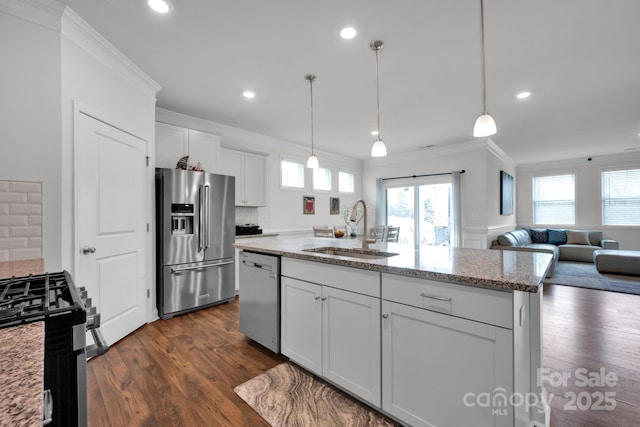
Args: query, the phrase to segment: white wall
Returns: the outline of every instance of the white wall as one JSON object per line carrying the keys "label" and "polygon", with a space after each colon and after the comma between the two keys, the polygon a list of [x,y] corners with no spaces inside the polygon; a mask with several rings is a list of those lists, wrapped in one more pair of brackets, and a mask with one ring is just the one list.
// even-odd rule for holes
{"label": "white wall", "polygon": [[517,167],[516,187],[517,195],[517,224],[522,227],[533,227],[532,180],[533,176],[538,175],[572,172],[576,174],[576,225],[544,225],[549,228],[594,229],[603,230],[605,238],[611,238],[619,241],[620,249],[631,250],[640,250],[640,226],[631,227],[623,226],[602,226],[601,185],[601,173],[603,169],[616,168],[640,168],[640,152],[630,152],[622,155],[617,155],[594,157],[590,162],[586,158],[529,164],[524,164]]}
{"label": "white wall", "polygon": [[[282,157],[293,160],[298,160],[304,164],[310,152],[310,147],[287,142],[213,122],[157,108],[156,120],[162,122],[219,135],[221,147],[262,154],[267,158],[267,192],[266,196],[267,206],[258,208],[258,223],[265,232],[311,231],[312,226],[317,225],[343,226],[344,222],[341,215],[329,215],[329,197],[340,197],[341,207],[351,207],[361,195],[361,161],[324,152],[316,151],[321,167],[332,169],[334,191],[328,192],[312,191],[312,171],[305,168],[305,190],[280,189],[280,162]],[[340,168],[354,172],[356,177],[356,192],[352,195],[338,194],[338,172]],[[303,215],[303,196],[316,196],[315,215]]]}
{"label": "white wall", "polygon": [[[375,178],[380,178],[450,172],[456,170],[466,170],[461,176],[462,244],[465,247],[487,248],[490,242],[490,235],[498,230],[513,228],[515,223],[514,216],[504,217],[499,214],[499,170],[505,170],[514,175],[514,168],[511,160],[491,140],[475,140],[457,145],[386,156],[381,159],[371,159],[366,161],[363,168],[363,191],[366,201],[373,206],[376,202]],[[373,224],[384,221],[375,218],[375,212],[370,212],[369,224]]]}
{"label": "white wall", "polygon": [[[110,68],[106,66],[68,37],[62,36],[62,97],[61,101],[62,121],[62,231],[61,249],[63,266],[73,271],[74,224],[73,173],[74,168],[73,125],[74,100],[100,113],[100,118],[148,141],[149,155],[153,158],[155,127],[155,97],[150,97],[132,86]],[[149,202],[153,191],[153,181],[150,177],[149,186]],[[150,252],[154,252],[154,246],[149,246]],[[148,217],[154,216],[151,209]],[[153,164],[148,170],[153,171]]]}
{"label": "white wall", "polygon": [[59,271],[62,267],[60,248],[62,215],[61,210],[61,153],[60,84],[61,68],[59,31],[0,12],[0,56],[2,60],[0,86],[0,179],[42,182],[43,207],[43,255],[45,259],[45,271]]}

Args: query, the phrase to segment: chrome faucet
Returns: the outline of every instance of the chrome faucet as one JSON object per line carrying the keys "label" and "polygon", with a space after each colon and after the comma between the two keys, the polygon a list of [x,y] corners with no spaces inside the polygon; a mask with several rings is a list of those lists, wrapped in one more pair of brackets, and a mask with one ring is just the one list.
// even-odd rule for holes
{"label": "chrome faucet", "polygon": [[363,199],[358,199],[353,206],[352,211],[350,218],[350,222],[356,222],[357,218],[357,207],[358,203],[362,204],[364,211],[363,216],[364,214],[364,230],[362,242],[362,249],[368,249],[370,243],[374,243],[377,241],[374,239],[368,239],[367,216],[367,209],[366,204]]}

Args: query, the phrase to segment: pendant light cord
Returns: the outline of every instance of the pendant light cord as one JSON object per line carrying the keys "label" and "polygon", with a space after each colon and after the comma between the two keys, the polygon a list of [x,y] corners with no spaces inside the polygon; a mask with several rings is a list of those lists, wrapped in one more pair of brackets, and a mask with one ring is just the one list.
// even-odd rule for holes
{"label": "pendant light cord", "polygon": [[380,138],[380,107],[379,80],[378,57],[378,52],[380,47],[377,44],[376,46],[374,41],[375,50],[376,64],[376,82],[377,104],[377,133],[378,131],[377,137],[378,141]]}
{"label": "pendant light cord", "polygon": [[481,48],[482,56],[481,54],[482,64],[482,80],[483,102],[483,113],[487,115],[486,102],[486,82],[485,59],[485,46],[484,23],[484,13],[483,0],[480,0],[481,18],[481,42],[482,46]]}
{"label": "pendant light cord", "polygon": [[315,79],[315,76],[307,76],[308,81],[309,79],[310,85],[310,104],[311,126],[311,131],[312,155],[315,155],[314,150],[314,124],[313,103],[313,83]]}

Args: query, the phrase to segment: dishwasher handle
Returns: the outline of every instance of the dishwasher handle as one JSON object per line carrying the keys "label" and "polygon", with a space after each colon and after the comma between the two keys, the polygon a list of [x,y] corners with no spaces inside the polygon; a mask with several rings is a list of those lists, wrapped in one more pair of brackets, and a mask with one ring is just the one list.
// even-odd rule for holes
{"label": "dishwasher handle", "polygon": [[272,271],[273,267],[270,265],[261,264],[253,261],[250,261],[243,259],[242,264],[248,267],[250,267]]}

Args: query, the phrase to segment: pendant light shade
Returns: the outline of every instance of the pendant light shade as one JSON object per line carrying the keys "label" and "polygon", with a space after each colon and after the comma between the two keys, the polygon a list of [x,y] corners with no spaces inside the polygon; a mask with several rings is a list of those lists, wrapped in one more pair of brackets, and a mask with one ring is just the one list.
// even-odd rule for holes
{"label": "pendant light shade", "polygon": [[480,115],[476,121],[474,126],[473,135],[475,137],[484,137],[492,135],[496,133],[497,131],[495,122],[491,115],[485,113]]}
{"label": "pendant light shade", "polygon": [[383,46],[383,42],[379,40],[370,43],[370,48],[375,52],[376,68],[376,88],[377,110],[377,137],[372,146],[371,151],[371,157],[383,157],[387,155],[387,152],[385,144],[380,137],[380,107],[379,84],[378,54],[378,52]]}
{"label": "pendant light shade", "polygon": [[387,152],[386,147],[384,143],[381,139],[377,139],[372,145],[371,154],[372,157],[383,157],[387,155]]}
{"label": "pendant light shade", "polygon": [[314,154],[312,154],[308,157],[307,162],[307,168],[314,169],[319,168],[319,162],[317,156]]}
{"label": "pendant light shade", "polygon": [[475,123],[473,133],[473,137],[483,137],[492,135],[497,132],[495,121],[487,111],[486,106],[486,81],[485,58],[484,20],[484,11],[483,0],[480,0],[481,20],[481,41],[482,49],[481,53],[482,65],[482,85],[483,107],[483,113],[478,118]]}
{"label": "pendant light shade", "polygon": [[314,169],[319,168],[319,163],[318,159],[315,154],[314,149],[314,142],[313,121],[314,117],[313,112],[313,83],[316,79],[316,76],[312,75],[308,75],[304,78],[309,81],[310,89],[310,102],[311,124],[311,153],[307,160],[307,168]]}

